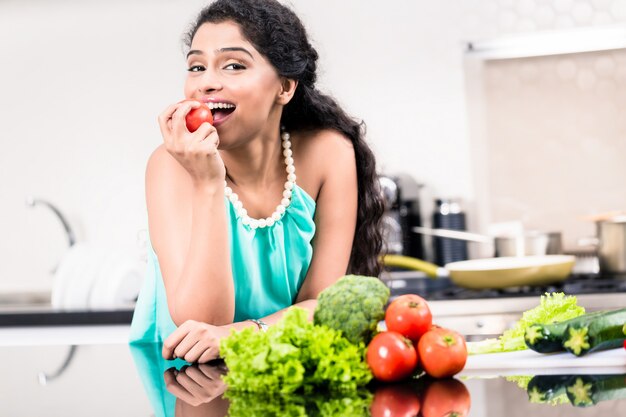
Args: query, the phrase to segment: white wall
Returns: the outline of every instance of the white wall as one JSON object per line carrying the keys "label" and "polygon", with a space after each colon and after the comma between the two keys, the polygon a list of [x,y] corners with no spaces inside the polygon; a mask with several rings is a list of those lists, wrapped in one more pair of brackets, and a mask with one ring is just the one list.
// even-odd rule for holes
{"label": "white wall", "polygon": [[[148,155],[161,141],[155,117],[165,106],[181,97],[184,68],[180,37],[205,0],[153,1],[5,0],[0,3],[0,186],[2,201],[0,220],[0,290],[51,287],[50,270],[65,251],[62,230],[49,213],[42,209],[28,210],[23,203],[27,194],[49,199],[67,213],[80,239],[134,249],[138,230],[147,228],[143,189],[143,172]],[[471,168],[466,127],[462,58],[463,41],[503,33],[569,26],[611,23],[625,19],[626,0],[497,1],[357,0],[293,0],[294,7],[302,17],[320,54],[320,87],[334,94],[352,114],[365,120],[382,171],[407,172],[429,187],[426,195],[460,196],[472,204]]]}

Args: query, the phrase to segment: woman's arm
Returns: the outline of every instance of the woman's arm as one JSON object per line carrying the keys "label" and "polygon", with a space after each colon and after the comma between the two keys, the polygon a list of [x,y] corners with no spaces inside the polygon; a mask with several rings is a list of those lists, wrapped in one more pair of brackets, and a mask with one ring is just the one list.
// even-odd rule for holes
{"label": "woman's arm", "polygon": [[[300,146],[297,151],[301,153],[299,168],[305,168],[305,160],[311,163],[306,169],[316,169],[320,184],[316,207],[316,233],[313,244],[313,257],[307,275],[298,295],[295,306],[307,309],[311,320],[317,304],[317,297],[322,290],[331,285],[347,272],[356,222],[357,202],[357,181],[354,151],[350,142],[340,134],[330,131],[324,131],[321,137],[311,138],[307,146]],[[229,335],[233,329],[241,330],[247,327],[258,328],[253,322],[247,321],[218,326],[214,326],[200,321],[191,320],[183,324],[164,341],[162,354],[165,359],[182,358],[189,362],[206,362],[219,357],[219,347],[220,339]],[[261,319],[269,325],[276,323],[288,309],[284,309]]]}
{"label": "woman's arm", "polygon": [[[205,363],[219,357],[219,347],[220,341],[223,337],[227,337],[234,330],[242,330],[247,327],[251,327],[258,330],[257,325],[250,321],[246,321],[229,324],[221,326],[215,326],[203,322],[192,320],[188,320],[180,326],[163,342],[162,353],[163,358],[168,359],[182,358],[188,362],[193,363]],[[313,314],[317,304],[317,300],[313,299],[300,302],[293,305],[308,310],[309,319],[313,320]],[[264,322],[269,325],[275,324],[291,306],[260,319]]]}
{"label": "woman's arm", "polygon": [[304,282],[298,294],[297,301],[316,299],[320,292],[335,282],[347,272],[356,225],[358,198],[358,188],[354,150],[350,140],[335,131],[323,131],[319,137],[309,139],[305,148],[299,151],[305,153],[307,161],[316,161],[316,163],[308,165],[306,169],[313,170],[321,182],[316,203],[316,231],[313,243],[313,257]]}
{"label": "woman's arm", "polygon": [[165,287],[170,315],[177,326],[188,320],[198,320],[217,325],[232,323],[234,315],[234,286],[231,268],[223,190],[224,176],[224,165],[217,151],[218,138],[214,127],[204,123],[195,133],[188,132],[185,126],[185,116],[191,107],[189,103],[180,103],[170,107],[158,118],[165,143],[151,155],[146,172],[146,196],[151,243],[157,255]]}

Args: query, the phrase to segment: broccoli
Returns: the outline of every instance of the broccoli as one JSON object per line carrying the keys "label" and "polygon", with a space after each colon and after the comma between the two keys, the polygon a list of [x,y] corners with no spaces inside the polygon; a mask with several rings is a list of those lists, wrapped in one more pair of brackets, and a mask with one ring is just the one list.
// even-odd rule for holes
{"label": "broccoli", "polygon": [[355,275],[348,275],[339,279],[336,283],[322,291],[318,297],[318,303],[314,313],[314,323],[327,326],[342,332],[345,337],[353,343],[365,342],[366,346],[373,336],[379,321],[383,319],[385,312],[384,308],[390,295],[389,289],[379,278]]}

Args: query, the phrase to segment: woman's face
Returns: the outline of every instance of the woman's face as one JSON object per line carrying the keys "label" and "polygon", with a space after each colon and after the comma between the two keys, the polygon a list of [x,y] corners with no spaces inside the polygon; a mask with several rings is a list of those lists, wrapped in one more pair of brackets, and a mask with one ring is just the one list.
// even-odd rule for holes
{"label": "woman's face", "polygon": [[281,90],[281,80],[274,68],[253,46],[242,34],[238,25],[230,21],[219,23],[206,23],[201,25],[194,36],[187,59],[188,74],[185,84],[185,97],[208,103],[210,107],[214,107],[214,125],[218,131],[221,143],[227,147],[233,138],[241,138],[246,136],[262,134],[265,129],[272,129],[268,124],[272,114],[276,114],[278,107],[276,99]]}

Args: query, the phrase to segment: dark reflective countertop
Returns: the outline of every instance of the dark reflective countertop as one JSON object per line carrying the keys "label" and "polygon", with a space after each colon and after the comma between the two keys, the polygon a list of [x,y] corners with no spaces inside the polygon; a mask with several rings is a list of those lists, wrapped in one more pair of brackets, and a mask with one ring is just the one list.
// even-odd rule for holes
{"label": "dark reflective countertop", "polygon": [[343,416],[407,416],[419,408],[423,417],[448,415],[451,410],[469,410],[467,415],[479,417],[522,416],[619,416],[626,408],[626,372],[619,368],[614,374],[594,375],[594,367],[579,375],[503,376],[496,370],[484,375],[461,376],[451,380],[430,381],[422,378],[412,382],[393,386],[375,386],[351,395],[335,395],[319,392],[312,395],[276,397],[234,394],[228,391],[219,378],[226,371],[222,364],[190,365],[181,360],[165,361],[160,356],[160,345],[150,345],[102,344],[75,346],[22,346],[0,347],[0,353],[4,357],[0,382],[0,415],[15,416],[178,416]]}

